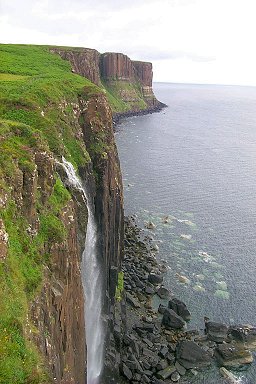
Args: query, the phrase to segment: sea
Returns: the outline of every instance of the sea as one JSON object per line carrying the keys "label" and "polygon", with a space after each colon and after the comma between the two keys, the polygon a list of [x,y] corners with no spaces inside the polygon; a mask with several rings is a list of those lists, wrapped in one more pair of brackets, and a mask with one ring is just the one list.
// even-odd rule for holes
{"label": "sea", "polygon": [[[119,123],[115,132],[123,177],[126,215],[135,215],[137,221],[145,233],[151,236],[158,249],[157,258],[164,261],[168,267],[164,282],[174,295],[185,302],[193,316],[187,328],[204,330],[204,315],[216,322],[223,322],[228,325],[237,324],[249,324],[256,325],[256,87],[154,83],[154,90],[156,97],[168,106],[157,113],[127,118]],[[189,379],[188,383],[209,384],[224,383],[219,374],[218,368],[215,366]],[[235,372],[241,383],[256,384],[256,363],[241,371]],[[146,229],[149,223],[154,229]]]}

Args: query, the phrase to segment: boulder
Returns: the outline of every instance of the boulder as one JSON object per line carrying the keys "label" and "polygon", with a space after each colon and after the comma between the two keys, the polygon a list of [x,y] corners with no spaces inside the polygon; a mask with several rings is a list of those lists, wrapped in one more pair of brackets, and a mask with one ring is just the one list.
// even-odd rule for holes
{"label": "boulder", "polygon": [[256,346],[256,328],[250,325],[238,325],[236,326],[231,326],[229,329],[229,334],[236,341],[244,343],[251,348],[255,348]]}
{"label": "boulder", "polygon": [[178,372],[177,371],[175,372],[171,375],[171,380],[174,382],[178,382],[180,380],[180,376]]}
{"label": "boulder", "polygon": [[171,309],[165,309],[163,316],[162,323],[163,326],[168,329],[180,329],[184,327],[185,326],[185,322],[182,317],[178,316],[176,312],[175,312]]}
{"label": "boulder", "polygon": [[218,362],[221,366],[232,368],[236,368],[240,366],[245,364],[249,364],[253,362],[253,356],[251,352],[246,349],[243,345],[239,344],[232,344],[228,343],[230,344],[220,344],[215,350],[215,356]]}
{"label": "boulder", "polygon": [[166,380],[168,378],[174,373],[176,369],[174,365],[171,365],[165,368],[165,369],[160,371],[156,373],[157,378],[164,380]]}
{"label": "boulder", "polygon": [[160,287],[157,291],[158,292],[156,292],[158,296],[162,299],[167,299],[169,298],[171,294],[169,290],[168,289],[164,287]]}
{"label": "boulder", "polygon": [[128,368],[126,364],[123,363],[121,366],[121,374],[129,380],[131,380],[133,376],[132,371]]}
{"label": "boulder", "polygon": [[202,349],[199,345],[192,341],[183,340],[178,343],[176,350],[176,358],[180,365],[187,369],[195,368],[199,368],[210,364],[210,357],[207,352]]}
{"label": "boulder", "polygon": [[228,329],[228,327],[224,324],[210,321],[206,321],[205,324],[205,331],[208,337],[208,339],[218,343],[221,343],[227,339]]}
{"label": "boulder", "polygon": [[137,299],[132,296],[128,291],[126,294],[126,300],[132,307],[136,308],[140,308],[140,304]]}
{"label": "boulder", "polygon": [[180,300],[176,298],[174,298],[168,302],[168,307],[174,311],[181,317],[186,321],[189,321],[191,317],[191,314],[187,308],[186,304]]}
{"label": "boulder", "polygon": [[148,281],[153,284],[155,285],[160,284],[163,282],[163,276],[155,274],[156,273],[150,273],[148,276]]}

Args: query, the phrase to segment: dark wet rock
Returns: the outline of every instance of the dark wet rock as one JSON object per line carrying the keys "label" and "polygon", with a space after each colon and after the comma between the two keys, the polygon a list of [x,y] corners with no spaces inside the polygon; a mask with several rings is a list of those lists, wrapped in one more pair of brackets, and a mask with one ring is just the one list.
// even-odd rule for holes
{"label": "dark wet rock", "polygon": [[159,356],[163,358],[165,358],[169,351],[168,347],[166,346],[165,346],[161,348],[159,352]]}
{"label": "dark wet rock", "polygon": [[140,308],[140,304],[137,299],[132,296],[128,291],[126,294],[126,299],[129,304],[133,307],[136,308]]}
{"label": "dark wet rock", "polygon": [[166,356],[166,358],[169,363],[169,364],[174,363],[175,359],[175,358],[174,354],[173,354],[169,352]]}
{"label": "dark wet rock", "polygon": [[141,330],[143,331],[152,333],[154,330],[154,324],[140,323],[142,324],[137,324],[133,327],[137,330]]}
{"label": "dark wet rock", "polygon": [[154,273],[150,273],[148,276],[148,281],[153,284],[155,285],[160,284],[163,282],[163,277],[162,275],[158,275]]}
{"label": "dark wet rock", "polygon": [[167,308],[167,307],[161,304],[159,304],[158,311],[159,313],[164,314],[164,313]]}
{"label": "dark wet rock", "polygon": [[240,325],[236,326],[233,326],[229,328],[229,334],[236,341],[245,343],[251,347],[253,347],[252,348],[256,346],[256,328],[250,325]]}
{"label": "dark wet rock", "polygon": [[168,378],[174,373],[176,369],[174,365],[171,365],[165,368],[165,369],[160,371],[156,373],[157,378],[164,380],[166,380]]}
{"label": "dark wet rock", "polygon": [[245,364],[249,364],[253,362],[253,356],[251,352],[246,349],[243,345],[233,344],[227,343],[229,344],[220,344],[215,350],[215,356],[218,362],[221,366],[235,368]]}
{"label": "dark wet rock", "polygon": [[158,292],[156,292],[158,296],[162,299],[167,299],[169,298],[171,294],[169,290],[168,289],[164,287],[160,287],[157,291]]}
{"label": "dark wet rock", "polygon": [[182,317],[178,316],[176,312],[175,312],[171,309],[166,309],[163,315],[162,324],[165,328],[170,329],[180,329],[184,327],[185,326],[185,322]]}
{"label": "dark wet rock", "polygon": [[186,368],[185,368],[181,365],[180,365],[178,361],[177,362],[176,360],[175,367],[178,373],[182,376],[184,376],[186,373]]}
{"label": "dark wet rock", "polygon": [[174,382],[178,382],[180,380],[180,376],[178,372],[174,372],[171,376],[171,380]]}
{"label": "dark wet rock", "polygon": [[186,321],[189,321],[191,317],[191,313],[190,312],[187,308],[186,304],[180,300],[176,298],[173,298],[173,299],[169,301],[168,306],[171,309],[175,312]]}
{"label": "dark wet rock", "polygon": [[123,363],[121,366],[121,371],[122,375],[126,377],[129,380],[131,380],[133,376],[132,371],[128,368],[126,364]]}
{"label": "dark wet rock", "polygon": [[151,295],[153,295],[155,293],[155,289],[151,288],[153,287],[148,287],[148,285],[145,289],[145,293]]}
{"label": "dark wet rock", "polygon": [[176,356],[177,360],[183,367],[187,369],[206,366],[210,363],[210,358],[209,356],[199,345],[192,341],[183,340],[178,343],[176,350]]}
{"label": "dark wet rock", "polygon": [[225,324],[210,321],[206,321],[205,324],[205,331],[208,337],[208,339],[218,343],[222,343],[223,341],[227,340],[228,328]]}
{"label": "dark wet rock", "polygon": [[160,360],[157,365],[156,368],[158,371],[161,371],[165,369],[169,365],[167,361],[165,360]]}

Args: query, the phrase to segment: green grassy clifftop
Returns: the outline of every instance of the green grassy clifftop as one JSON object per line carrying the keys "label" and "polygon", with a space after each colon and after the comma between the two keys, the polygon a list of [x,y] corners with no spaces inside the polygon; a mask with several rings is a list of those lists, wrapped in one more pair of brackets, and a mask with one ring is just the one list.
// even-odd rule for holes
{"label": "green grassy clifftop", "polygon": [[[81,221],[81,212],[86,222],[86,208],[77,195],[66,188],[58,172],[56,163],[63,155],[83,174],[92,168],[92,190],[96,189],[96,200],[100,206],[99,219],[102,223],[102,235],[107,239],[112,228],[117,232],[122,224],[122,190],[119,167],[112,131],[112,115],[105,96],[106,92],[103,88],[92,83],[87,79],[72,72],[71,64],[45,46],[13,45],[0,45],[0,328],[0,384],[73,383],[84,383],[85,355],[83,298],[80,265],[84,231],[86,227]],[[116,249],[105,250],[105,254],[115,255],[116,263],[120,252],[120,234],[113,232],[112,237]],[[106,256],[106,274],[113,256]],[[111,205],[113,212],[107,209],[110,199],[116,199]]]}

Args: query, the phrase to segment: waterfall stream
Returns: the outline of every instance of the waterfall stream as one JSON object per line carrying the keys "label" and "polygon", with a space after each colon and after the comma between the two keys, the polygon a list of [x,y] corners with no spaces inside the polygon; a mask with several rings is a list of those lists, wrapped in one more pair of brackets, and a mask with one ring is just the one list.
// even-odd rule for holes
{"label": "waterfall stream", "polygon": [[88,218],[85,246],[82,257],[82,279],[85,298],[85,324],[87,351],[87,384],[98,384],[103,365],[104,337],[104,330],[102,316],[102,279],[101,270],[97,256],[97,244],[98,240],[97,227],[94,216],[94,211],[92,202],[84,186],[78,177],[72,164],[62,158],[63,163],[62,164],[67,174],[70,184],[82,192],[87,202]]}

